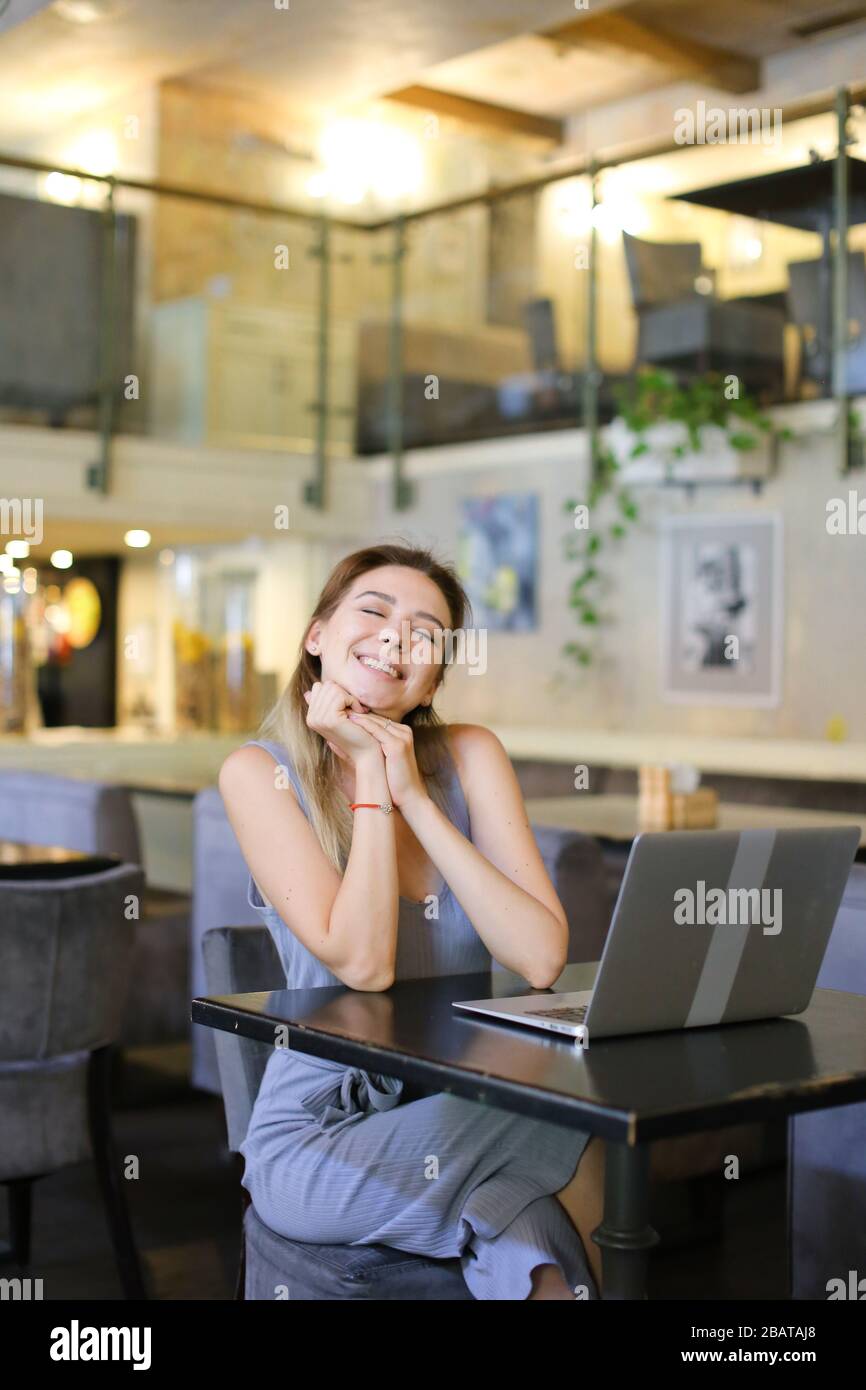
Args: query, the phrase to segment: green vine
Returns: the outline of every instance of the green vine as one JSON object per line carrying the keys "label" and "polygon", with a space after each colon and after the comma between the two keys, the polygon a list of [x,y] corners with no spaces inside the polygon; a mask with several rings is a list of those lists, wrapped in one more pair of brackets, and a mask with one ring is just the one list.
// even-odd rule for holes
{"label": "green vine", "polygon": [[[616,476],[620,466],[610,449],[602,449],[598,453],[593,477],[583,506],[574,499],[566,500],[562,508],[574,518],[576,536],[566,536],[563,551],[567,560],[577,560],[580,566],[578,573],[569,586],[568,604],[576,621],[583,628],[595,629],[600,625],[601,615],[596,592],[602,574],[597,563],[606,541],[621,542],[626,536],[630,527],[639,519],[639,508],[628,488],[616,485]],[[605,527],[591,531],[578,525],[585,513],[591,516],[608,495],[612,496],[615,508],[614,517]],[[592,647],[585,641],[572,640],[564,644],[561,652],[580,666],[589,666],[593,658]],[[582,533],[584,538],[576,539]]]}
{"label": "green vine", "polygon": [[[619,412],[626,425],[639,438],[631,452],[632,459],[648,451],[649,446],[643,436],[651,426],[662,421],[681,423],[686,429],[688,441],[672,448],[673,458],[680,459],[690,452],[699,452],[701,448],[701,430],[708,425],[726,430],[729,446],[744,453],[757,447],[757,432],[768,434],[773,431],[773,422],[761,409],[756,400],[747,394],[728,397],[728,379],[714,372],[693,379],[681,386],[672,373],[657,368],[639,373],[632,383],[615,393]],[[751,428],[739,430],[733,420]]]}
{"label": "green vine", "polygon": [[[757,447],[758,433],[768,434],[774,426],[751,396],[725,397],[726,379],[718,374],[708,374],[681,386],[668,371],[653,369],[640,372],[632,382],[614,392],[620,416],[636,438],[629,456],[633,460],[649,451],[646,431],[663,420],[684,424],[688,441],[671,448],[672,461],[701,450],[701,430],[710,424],[725,429],[730,447],[743,452]],[[564,537],[564,558],[580,566],[568,589],[568,605],[584,636],[563,644],[562,654],[580,666],[590,666],[594,657],[587,631],[599,628],[602,618],[598,596],[603,574],[599,562],[606,545],[621,543],[639,519],[639,508],[629,487],[618,483],[619,462],[608,447],[599,449],[584,505],[569,497],[562,508],[574,518],[575,534]],[[613,519],[592,528],[581,524],[594,515],[605,498],[613,503]],[[778,431],[779,437],[791,437],[788,430]]]}

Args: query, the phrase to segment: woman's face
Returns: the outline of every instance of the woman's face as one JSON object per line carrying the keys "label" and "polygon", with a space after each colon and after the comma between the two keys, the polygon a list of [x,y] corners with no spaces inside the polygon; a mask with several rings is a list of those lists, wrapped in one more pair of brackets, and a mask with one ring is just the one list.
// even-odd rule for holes
{"label": "woman's face", "polygon": [[451,628],[447,602],[436,584],[423,573],[404,566],[385,566],[369,571],[353,583],[329,618],[313,623],[305,641],[306,649],[321,658],[321,680],[334,680],[371,710],[398,720],[417,706],[431,704],[441,669],[444,633]]}

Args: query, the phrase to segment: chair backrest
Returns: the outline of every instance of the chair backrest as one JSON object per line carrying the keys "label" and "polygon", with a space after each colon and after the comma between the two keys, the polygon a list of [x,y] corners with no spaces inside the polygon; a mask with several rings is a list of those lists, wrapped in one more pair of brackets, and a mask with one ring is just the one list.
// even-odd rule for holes
{"label": "chair backrest", "polygon": [[866,864],[856,862],[852,867],[837,917],[828,944],[817,982],[817,988],[839,990],[866,995]]}
{"label": "chair backrest", "polygon": [[703,269],[701,244],[648,242],[624,232],[622,236],[634,307],[638,309],[657,305],[673,303],[697,296],[695,283]]}
{"label": "chair backrest", "polygon": [[[209,930],[231,923],[261,926],[261,918],[247,902],[248,869],[227,816],[218,787],[210,787],[197,794],[193,803],[193,880],[190,955],[190,997],[198,997],[208,992],[202,941]],[[220,1093],[214,1038],[210,1029],[192,1028],[192,1085],[215,1094]]]}
{"label": "chair backrest", "polygon": [[536,372],[555,371],[561,367],[556,335],[555,307],[551,298],[540,298],[527,301],[523,304],[523,313],[532,354],[533,366]]}
{"label": "chair backrest", "polygon": [[[202,942],[207,994],[211,996],[282,989],[286,987],[286,978],[270,935],[265,927],[225,926],[207,930]],[[229,1149],[237,1152],[245,1136],[266,1064],[272,1050],[270,1045],[213,1029],[222,1096],[224,1102]]]}
{"label": "chair backrest", "polygon": [[57,845],[86,852],[117,855],[125,864],[142,864],[138,827],[129,791],[125,787],[99,782],[30,771],[0,770],[0,839],[19,840],[41,845]]}
{"label": "chair backrest", "polygon": [[[819,308],[821,293],[821,274],[822,260],[818,258],[788,263],[789,286],[787,292],[787,299],[790,317],[802,329],[816,330],[820,317]],[[856,336],[862,336],[866,331],[866,258],[862,251],[848,251],[848,318],[853,327]]]}
{"label": "chair backrest", "polygon": [[600,959],[610,923],[612,908],[604,858],[600,845],[594,837],[576,831],[533,824],[532,829],[547,870],[565,910],[569,924],[569,963],[589,962]]}
{"label": "chair backrest", "polygon": [[789,283],[787,293],[788,311],[791,319],[799,328],[814,330],[819,318],[819,275],[821,264],[820,258],[788,263]]}
{"label": "chair backrest", "polygon": [[98,873],[51,881],[0,880],[0,1062],[29,1062],[45,1060],[92,1049],[118,1039],[126,997],[136,921],[140,909],[145,878],[139,865],[123,864]]}

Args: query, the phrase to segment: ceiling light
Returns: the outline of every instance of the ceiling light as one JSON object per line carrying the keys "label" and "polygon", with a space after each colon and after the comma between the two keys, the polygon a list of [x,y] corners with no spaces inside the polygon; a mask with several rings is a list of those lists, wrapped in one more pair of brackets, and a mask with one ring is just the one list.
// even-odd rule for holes
{"label": "ceiling light", "polygon": [[124,534],[124,543],[131,548],[145,548],[151,544],[151,533],[144,529],[130,529]]}
{"label": "ceiling light", "polygon": [[44,177],[42,189],[45,199],[52,202],[71,206],[78,202],[81,192],[81,180],[74,176],[64,174],[58,171],[53,171]]}
{"label": "ceiling light", "polygon": [[72,552],[67,549],[57,549],[51,553],[50,562],[53,567],[59,569],[67,569],[71,567],[73,563],[73,557]]}
{"label": "ceiling light", "polygon": [[118,152],[117,141],[110,130],[99,129],[88,132],[68,150],[67,163],[95,176],[105,176],[114,172],[118,164]]}
{"label": "ceiling light", "polygon": [[14,559],[21,559],[29,557],[30,548],[29,541],[23,540],[11,540],[7,543],[5,548],[8,555]]}
{"label": "ceiling light", "polygon": [[592,212],[590,187],[586,180],[573,179],[554,185],[554,210],[559,225],[564,234],[571,236],[585,236],[589,229]]}
{"label": "ceiling light", "polygon": [[326,171],[322,170],[311,175],[307,181],[306,190],[308,195],[313,198],[321,198],[327,196],[331,189],[330,178]]}
{"label": "ceiling light", "polygon": [[649,220],[646,210],[638,199],[617,193],[596,205],[592,215],[592,221],[603,241],[608,244],[615,243],[623,231],[635,236],[641,235],[647,228]]}
{"label": "ceiling light", "polygon": [[[392,199],[417,190],[423,179],[423,161],[420,143],[406,131],[386,123],[344,118],[331,123],[323,131],[318,145],[327,189],[342,203],[359,203],[369,191],[384,199]],[[314,192],[307,186],[312,196],[324,196]],[[320,182],[312,187],[323,187]]]}

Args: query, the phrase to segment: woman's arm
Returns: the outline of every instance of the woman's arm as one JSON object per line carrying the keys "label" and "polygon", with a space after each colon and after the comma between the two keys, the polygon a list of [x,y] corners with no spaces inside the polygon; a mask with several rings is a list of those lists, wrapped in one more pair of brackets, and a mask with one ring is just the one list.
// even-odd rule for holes
{"label": "woman's arm", "polygon": [[[219,786],[226,809],[250,872],[287,926],[307,948],[350,988],[371,991],[386,989],[393,983],[397,936],[399,890],[393,817],[369,809],[356,813],[350,854],[342,878],[324,853],[286,778],[274,776],[279,767],[265,749],[252,746],[232,751],[220,769]],[[374,744],[370,751],[355,758],[356,800],[383,803],[390,799],[381,750]]]}
{"label": "woman's arm", "polygon": [[[419,775],[404,765],[415,756],[405,725],[395,732],[379,728],[392,793],[402,815],[444,878],[493,957],[537,988],[547,988],[556,980],[566,964],[569,938],[567,919],[546,870],[530,826],[517,779],[503,745],[491,731],[474,725],[454,725],[449,728],[452,748],[469,809],[473,839],[469,842],[428,796]],[[353,714],[349,717],[373,733],[378,722],[375,717]]]}

